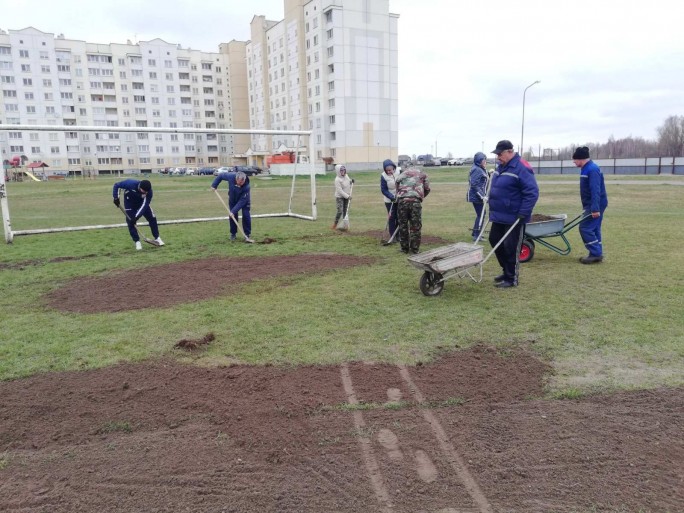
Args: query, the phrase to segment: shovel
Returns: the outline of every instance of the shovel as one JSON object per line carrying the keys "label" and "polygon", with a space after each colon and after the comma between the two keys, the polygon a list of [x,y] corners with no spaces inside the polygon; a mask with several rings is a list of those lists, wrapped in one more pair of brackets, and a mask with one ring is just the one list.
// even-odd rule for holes
{"label": "shovel", "polygon": [[[143,239],[143,241],[154,246],[159,247],[159,243],[155,240],[147,237],[143,234],[137,226],[138,225],[134,223],[133,225],[138,233],[139,237]],[[124,214],[129,221],[132,221],[130,217],[124,208],[120,205],[118,205],[118,207]]]}
{"label": "shovel", "polygon": [[397,225],[397,227],[389,240],[385,241],[383,241],[383,245],[386,246],[392,244],[397,235],[399,231],[399,227]]}
{"label": "shovel", "polygon": [[247,236],[246,235],[243,229],[224,201],[217,189],[213,189],[219,200],[223,205],[228,212],[230,218],[236,225],[241,234],[245,238],[245,242],[250,243],[254,243],[255,241]]}
{"label": "shovel", "polygon": [[393,202],[390,207],[388,214],[386,225],[383,231],[381,241],[383,245],[387,245],[388,241],[388,238],[384,238],[386,233],[389,237],[391,235],[389,232],[389,228],[390,220],[392,216],[392,212],[394,207],[394,202]]}

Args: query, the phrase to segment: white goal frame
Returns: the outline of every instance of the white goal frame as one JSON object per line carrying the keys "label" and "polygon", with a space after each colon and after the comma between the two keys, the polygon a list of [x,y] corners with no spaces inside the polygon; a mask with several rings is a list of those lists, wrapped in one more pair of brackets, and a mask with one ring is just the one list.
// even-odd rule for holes
{"label": "white goal frame", "polygon": [[[296,156],[292,176],[292,180],[287,211],[277,213],[255,214],[253,218],[266,217],[292,217],[300,219],[316,221],[317,217],[315,164],[315,148],[311,131],[274,130],[220,129],[186,128],[88,126],[69,125],[0,125],[0,132],[20,131],[81,132],[118,133],[224,134],[231,135],[297,135]],[[125,223],[101,225],[94,225],[24,230],[12,230],[5,177],[5,170],[0,171],[0,205],[5,239],[8,244],[13,242],[14,236],[87,230],[126,227]],[[308,166],[311,190],[311,215],[292,212],[292,207],[299,157],[300,140],[302,136],[308,136],[309,162],[301,166]],[[161,225],[223,220],[229,219],[227,215],[219,217],[164,220],[157,223]]]}

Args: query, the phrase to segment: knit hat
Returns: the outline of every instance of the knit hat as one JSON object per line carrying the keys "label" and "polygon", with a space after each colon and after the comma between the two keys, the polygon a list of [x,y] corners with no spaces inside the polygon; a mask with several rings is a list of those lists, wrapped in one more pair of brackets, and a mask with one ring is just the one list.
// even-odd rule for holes
{"label": "knit hat", "polygon": [[139,189],[141,189],[144,191],[149,192],[151,189],[151,184],[149,180],[142,180],[139,185]]}
{"label": "knit hat", "polygon": [[582,146],[584,147],[580,147],[576,148],[572,156],[573,161],[574,160],[581,160],[590,159],[590,155],[588,146]]}

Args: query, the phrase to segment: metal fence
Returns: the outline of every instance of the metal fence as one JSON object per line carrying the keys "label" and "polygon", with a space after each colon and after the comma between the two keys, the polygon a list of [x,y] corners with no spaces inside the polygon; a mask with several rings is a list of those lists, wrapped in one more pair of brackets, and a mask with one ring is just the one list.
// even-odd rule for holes
{"label": "metal fence", "polygon": [[[594,159],[595,163],[599,166],[604,174],[627,175],[684,175],[684,157],[657,157],[653,158],[634,158],[612,159]],[[579,174],[579,169],[574,164],[572,160],[533,160],[529,161],[538,175],[548,174],[546,175],[559,174],[566,175]]]}

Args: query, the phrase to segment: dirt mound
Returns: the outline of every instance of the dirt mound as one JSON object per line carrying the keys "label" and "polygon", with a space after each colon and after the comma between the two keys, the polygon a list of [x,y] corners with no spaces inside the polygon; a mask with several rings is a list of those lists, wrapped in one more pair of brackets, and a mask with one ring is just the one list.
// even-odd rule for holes
{"label": "dirt mound", "polygon": [[684,446],[682,442],[684,390],[652,390],[561,401],[539,399],[549,367],[525,352],[509,351],[504,354],[484,346],[447,355],[433,363],[410,367],[373,363],[354,363],[337,366],[275,367],[237,366],[209,369],[162,360],[82,372],[47,374],[0,384],[0,511],[71,512],[77,511],[289,512],[471,512],[684,511]]}
{"label": "dirt mound", "polygon": [[200,339],[182,339],[173,346],[176,348],[183,349],[193,351],[215,340],[215,336],[214,333],[209,333]]}
{"label": "dirt mound", "polygon": [[257,279],[320,272],[374,263],[374,258],[335,254],[304,254],[289,256],[218,258],[195,260],[149,267],[142,269],[110,273],[104,276],[79,278],[48,294],[46,300],[49,306],[58,310],[81,313],[114,312],[156,307],[166,307],[182,303],[208,299],[225,293],[228,288]]}

